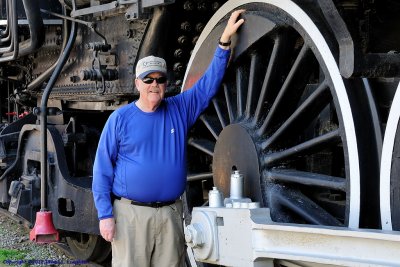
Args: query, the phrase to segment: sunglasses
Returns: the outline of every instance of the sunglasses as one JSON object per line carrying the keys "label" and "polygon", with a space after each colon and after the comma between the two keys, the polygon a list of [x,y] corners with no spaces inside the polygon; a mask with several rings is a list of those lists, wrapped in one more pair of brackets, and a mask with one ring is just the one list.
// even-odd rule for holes
{"label": "sunglasses", "polygon": [[166,83],[167,79],[166,77],[162,76],[157,78],[146,77],[141,80],[146,84],[152,84],[154,80],[158,84],[162,84]]}

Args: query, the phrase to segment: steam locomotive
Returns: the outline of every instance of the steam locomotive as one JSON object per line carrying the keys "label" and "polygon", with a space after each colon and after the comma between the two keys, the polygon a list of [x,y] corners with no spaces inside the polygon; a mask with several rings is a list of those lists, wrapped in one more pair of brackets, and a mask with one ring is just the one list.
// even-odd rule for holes
{"label": "steam locomotive", "polygon": [[246,22],[232,41],[232,54],[225,78],[219,92],[191,130],[188,139],[188,165],[187,189],[183,196],[185,224],[190,224],[192,208],[207,203],[207,192],[215,185],[225,196],[229,196],[229,178],[232,172],[239,169],[245,178],[244,194],[267,209],[273,222],[359,229],[364,228],[394,231],[400,230],[400,181],[399,177],[400,119],[400,52],[400,3],[394,0],[229,0],[2,0],[0,26],[0,207],[26,221],[32,228],[42,204],[52,211],[54,225],[77,258],[103,263],[111,252],[110,245],[99,236],[98,221],[91,193],[92,167],[99,137],[106,120],[112,111],[139,98],[134,83],[134,66],[141,57],[153,55],[165,58],[168,64],[167,96],[175,95],[188,88],[200,77],[208,65],[230,13],[236,9],[246,9],[244,16]]}

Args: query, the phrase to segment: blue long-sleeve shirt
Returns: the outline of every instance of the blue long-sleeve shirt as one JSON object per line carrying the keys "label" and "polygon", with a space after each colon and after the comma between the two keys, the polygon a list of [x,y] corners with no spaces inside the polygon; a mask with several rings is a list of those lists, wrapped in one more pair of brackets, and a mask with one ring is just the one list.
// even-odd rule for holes
{"label": "blue long-sleeve shirt", "polygon": [[164,99],[156,111],[148,113],[141,111],[133,102],[113,112],[107,121],[102,132],[98,146],[93,169],[93,181],[92,188],[99,219],[103,219],[113,217],[112,206],[110,192],[118,196],[142,202],[168,201],[175,200],[184,192],[187,174],[186,165],[186,146],[188,129],[193,125],[198,117],[206,108],[220,86],[229,59],[230,51],[219,48],[215,52],[213,60],[204,74],[190,89],[175,96]]}

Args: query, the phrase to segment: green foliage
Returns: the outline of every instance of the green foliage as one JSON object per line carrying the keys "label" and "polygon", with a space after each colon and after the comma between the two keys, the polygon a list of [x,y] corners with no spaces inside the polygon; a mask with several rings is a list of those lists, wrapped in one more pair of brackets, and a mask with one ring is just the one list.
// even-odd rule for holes
{"label": "green foliage", "polygon": [[4,261],[9,260],[20,260],[24,259],[25,255],[26,255],[25,251],[21,251],[9,249],[0,249],[0,266],[4,266]]}

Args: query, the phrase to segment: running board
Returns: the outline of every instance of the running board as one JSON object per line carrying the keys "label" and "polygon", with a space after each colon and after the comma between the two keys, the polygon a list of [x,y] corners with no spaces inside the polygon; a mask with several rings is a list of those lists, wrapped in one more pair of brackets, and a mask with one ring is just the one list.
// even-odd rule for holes
{"label": "running board", "polygon": [[198,261],[227,266],[274,266],[274,260],[289,266],[321,266],[325,265],[334,266],[398,266],[400,262],[400,236],[399,232],[363,229],[351,229],[347,228],[276,223],[271,220],[269,208],[258,208],[254,209],[242,208],[223,208],[197,207],[193,209],[191,224],[185,227],[185,237],[188,247],[192,249],[194,258]]}

